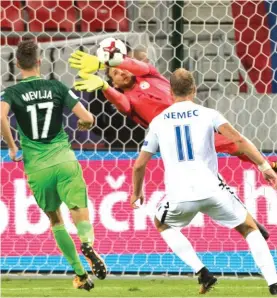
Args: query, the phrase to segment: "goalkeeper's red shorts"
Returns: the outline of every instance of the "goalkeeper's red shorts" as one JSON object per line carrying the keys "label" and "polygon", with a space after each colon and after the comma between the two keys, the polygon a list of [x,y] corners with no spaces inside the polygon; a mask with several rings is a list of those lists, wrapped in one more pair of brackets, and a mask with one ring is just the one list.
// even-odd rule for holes
{"label": "goalkeeper's red shorts", "polygon": [[227,153],[231,155],[238,152],[239,150],[237,144],[236,144],[228,139],[224,136],[217,133],[215,133],[215,146],[216,152],[221,153]]}

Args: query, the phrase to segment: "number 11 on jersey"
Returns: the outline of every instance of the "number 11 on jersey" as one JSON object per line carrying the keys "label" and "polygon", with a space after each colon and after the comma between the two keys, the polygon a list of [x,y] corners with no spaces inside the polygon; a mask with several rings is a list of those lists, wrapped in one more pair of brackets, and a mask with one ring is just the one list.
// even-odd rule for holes
{"label": "number 11 on jersey", "polygon": [[[186,160],[190,161],[194,160],[194,155],[193,146],[191,138],[191,130],[189,125],[185,125],[183,126],[176,126],[174,127],[175,131],[175,135],[177,151],[178,159],[180,161],[184,161]],[[186,148],[186,153],[184,149],[184,148]],[[186,159],[185,152],[187,156],[187,158]]]}

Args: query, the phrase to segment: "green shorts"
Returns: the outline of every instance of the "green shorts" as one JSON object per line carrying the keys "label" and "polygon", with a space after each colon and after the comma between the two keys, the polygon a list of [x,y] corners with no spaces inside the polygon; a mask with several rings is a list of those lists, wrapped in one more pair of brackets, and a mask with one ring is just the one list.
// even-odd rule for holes
{"label": "green shorts", "polygon": [[69,209],[76,207],[83,208],[87,207],[87,191],[85,182],[83,176],[81,167],[78,161],[72,161],[61,163],[56,165],[33,173],[28,175],[28,183],[40,208],[45,211],[56,211],[60,206],[63,201]]}

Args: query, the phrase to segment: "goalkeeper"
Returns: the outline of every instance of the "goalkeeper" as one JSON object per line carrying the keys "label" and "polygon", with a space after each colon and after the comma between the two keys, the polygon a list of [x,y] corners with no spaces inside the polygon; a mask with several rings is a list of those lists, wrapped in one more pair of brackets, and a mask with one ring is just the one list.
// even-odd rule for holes
{"label": "goalkeeper", "polygon": [[8,115],[10,108],[14,113],[17,121],[23,155],[24,169],[28,177],[28,183],[39,206],[49,218],[53,234],[57,244],[65,257],[76,273],[73,283],[74,288],[89,290],[95,286],[84,269],[74,243],[64,226],[60,208],[61,203],[64,202],[70,210],[71,216],[76,227],[81,244],[81,249],[88,261],[94,274],[100,279],[104,279],[106,275],[106,268],[104,262],[93,249],[94,234],[92,225],[89,221],[89,214],[87,206],[87,192],[80,165],[76,159],[74,152],[70,148],[68,138],[62,126],[63,118],[63,107],[68,107],[79,118],[78,125],[80,130],[91,129],[94,120],[92,114],[88,112],[80,102],[78,97],[62,83],[54,80],[43,80],[40,76],[40,67],[41,63],[38,53],[38,46],[31,39],[19,43],[16,53],[17,63],[23,78],[21,82],[4,90],[1,94],[1,133],[9,148],[9,156],[14,161],[21,161],[17,156],[18,149],[12,136],[8,119]]}
{"label": "goalkeeper", "polygon": [[[73,53],[69,59],[70,66],[80,70],[79,75],[84,80],[76,81],[74,85],[75,90],[91,92],[101,88],[104,95],[119,111],[128,116],[134,121],[146,128],[154,118],[173,103],[172,96],[170,90],[170,82],[156,70],[156,68],[150,64],[127,57],[118,65],[112,67],[101,64],[96,56],[89,55],[81,51],[77,51]],[[226,153],[234,156],[238,156],[243,161],[252,162],[246,155],[241,154],[237,145],[222,135],[215,133],[215,147],[217,152]],[[112,80],[113,88],[107,82],[98,76],[90,73],[106,68],[107,76]],[[258,226],[265,239],[268,239],[269,235],[265,228],[261,224],[257,223]],[[271,165],[274,170],[277,171],[277,162],[272,162]],[[116,90],[117,89],[122,90],[122,93]]]}

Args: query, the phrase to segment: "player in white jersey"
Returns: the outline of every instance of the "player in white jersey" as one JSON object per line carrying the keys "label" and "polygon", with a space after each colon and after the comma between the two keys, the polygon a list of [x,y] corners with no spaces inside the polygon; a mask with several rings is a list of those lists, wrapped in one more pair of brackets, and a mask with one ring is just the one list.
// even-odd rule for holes
{"label": "player in white jersey", "polygon": [[259,231],[252,217],[236,196],[229,192],[227,187],[222,187],[222,181],[218,176],[218,169],[217,156],[214,144],[214,131],[217,131],[237,144],[242,152],[246,154],[258,167],[264,177],[277,190],[277,176],[268,163],[253,144],[232,127],[224,117],[216,111],[193,103],[196,90],[195,84],[192,74],[184,69],[177,69],[171,77],[170,84],[175,103],[153,119],[150,125],[150,129],[133,170],[133,194],[131,198],[131,204],[133,208],[137,208],[136,201],[144,202],[142,188],[145,170],[147,163],[159,148],[165,169],[165,178],[166,196],[156,210],[155,221],[156,227],[165,241],[174,252],[199,275],[200,293],[204,294],[218,281],[209,271],[198,257],[191,244],[178,228],[187,226],[199,211],[206,214],[219,224],[229,228],[234,228],[246,239],[254,259],[267,282],[271,295],[277,295],[277,275],[272,256],[265,240]]}

